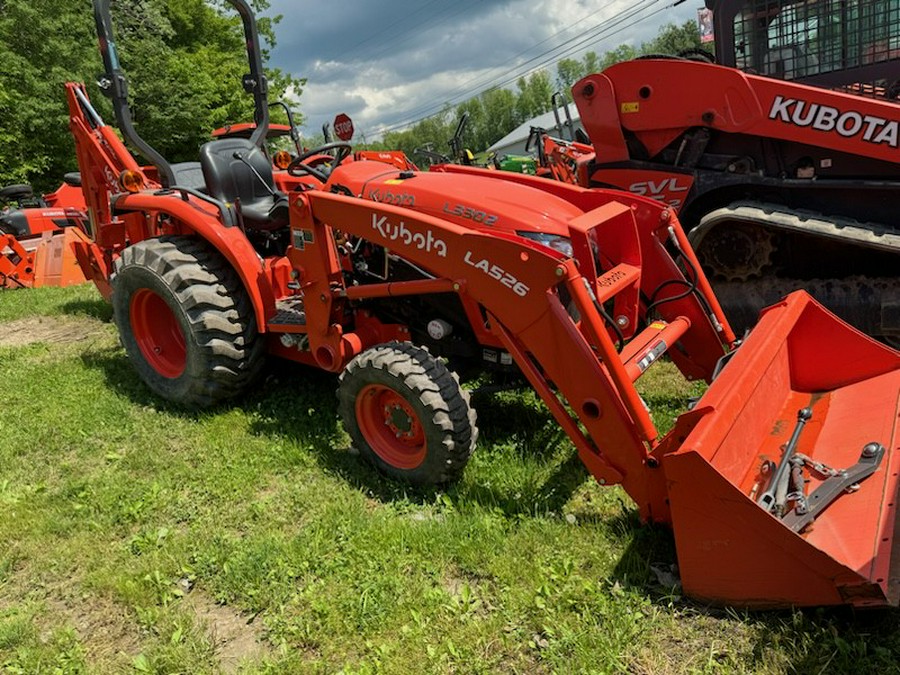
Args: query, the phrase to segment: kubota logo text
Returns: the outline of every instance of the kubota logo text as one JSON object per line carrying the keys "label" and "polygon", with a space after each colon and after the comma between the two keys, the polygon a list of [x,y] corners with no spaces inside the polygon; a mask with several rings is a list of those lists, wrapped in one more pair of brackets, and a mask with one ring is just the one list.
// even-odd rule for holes
{"label": "kubota logo text", "polygon": [[398,241],[408,246],[413,246],[418,249],[428,252],[435,251],[439,257],[447,257],[447,245],[443,240],[436,238],[430,229],[424,233],[413,233],[406,225],[404,221],[400,221],[399,225],[389,222],[386,216],[380,216],[372,213],[372,226],[383,238],[393,241]]}
{"label": "kubota logo text", "polygon": [[900,141],[900,122],[853,111],[841,111],[833,107],[797,99],[785,98],[779,95],[774,99],[769,115],[769,119],[776,120],[802,127],[808,127],[825,132],[834,132],[846,138],[859,137],[864,141],[876,144],[884,144],[897,149]]}

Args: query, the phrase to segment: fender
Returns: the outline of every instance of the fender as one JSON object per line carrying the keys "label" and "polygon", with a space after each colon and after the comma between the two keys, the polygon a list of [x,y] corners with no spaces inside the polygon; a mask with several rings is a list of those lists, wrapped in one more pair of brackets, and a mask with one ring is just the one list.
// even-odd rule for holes
{"label": "fender", "polygon": [[216,215],[192,201],[186,201],[175,195],[157,195],[146,193],[119,195],[113,202],[114,213],[131,212],[165,214],[176,220],[181,228],[205,240],[225,257],[238,274],[253,306],[258,330],[262,333],[267,332],[267,321],[275,312],[275,295],[265,271],[264,263],[241,230],[236,227],[224,227]]}

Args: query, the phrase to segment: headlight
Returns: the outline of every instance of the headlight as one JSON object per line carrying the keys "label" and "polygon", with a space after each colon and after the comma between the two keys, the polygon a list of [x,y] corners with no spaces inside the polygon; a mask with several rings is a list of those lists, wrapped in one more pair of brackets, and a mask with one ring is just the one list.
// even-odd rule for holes
{"label": "headlight", "polygon": [[569,258],[573,257],[573,247],[570,239],[559,235],[530,231],[518,231],[517,235],[530,239],[561,253]]}

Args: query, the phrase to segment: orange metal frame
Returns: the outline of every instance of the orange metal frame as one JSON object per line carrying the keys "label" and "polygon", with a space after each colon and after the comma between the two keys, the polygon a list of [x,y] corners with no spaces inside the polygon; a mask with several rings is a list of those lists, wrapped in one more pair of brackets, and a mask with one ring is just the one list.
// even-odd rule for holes
{"label": "orange metal frame", "polygon": [[[356,307],[358,300],[450,291],[475,310],[483,329],[506,349],[571,439],[590,472],[603,484],[620,483],[637,504],[642,518],[673,525],[685,591],[699,598],[740,605],[775,606],[848,602],[860,606],[898,603],[900,566],[893,542],[900,459],[900,355],[840,323],[802,292],[771,308],[693,410],[681,416],[672,430],[661,436],[633,383],[654,362],[667,353],[686,376],[711,381],[720,358],[733,350],[735,339],[671,208],[652,200],[621,192],[585,189],[529,176],[449,165],[434,173],[399,172],[396,167],[356,161],[331,175],[360,198],[313,189],[289,194],[291,245],[285,257],[260,260],[238,227],[226,227],[210,205],[192,196],[155,188],[121,197],[109,175],[134,163],[114,134],[84,124],[70,87],[74,133],[97,240],[80,246],[84,269],[107,291],[110,262],[129,243],[168,233],[193,234],[210,242],[236,267],[252,299],[260,330],[270,335],[270,351],[336,373],[365,348],[408,334],[405,326],[384,324]],[[851,465],[863,445],[876,440],[888,449],[882,464],[854,493],[840,496],[806,531],[794,532],[752,499],[762,465],[779,457],[798,407],[812,406],[815,415],[800,450],[817,461],[839,468]],[[336,231],[386,248],[433,275],[431,280],[347,286]],[[306,337],[291,348],[277,339],[289,330],[271,323],[276,300],[302,303],[307,322],[290,330]],[[573,258],[514,233],[527,223],[571,238]],[[675,282],[657,309],[659,318],[646,325],[647,298],[666,282]],[[464,196],[491,194],[494,212],[479,212]]]}

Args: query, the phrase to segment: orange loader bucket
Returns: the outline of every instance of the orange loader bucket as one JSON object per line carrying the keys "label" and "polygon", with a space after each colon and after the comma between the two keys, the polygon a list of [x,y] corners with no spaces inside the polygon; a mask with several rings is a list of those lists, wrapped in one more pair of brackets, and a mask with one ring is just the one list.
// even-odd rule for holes
{"label": "orange loader bucket", "polygon": [[900,533],[897,522],[900,445],[897,420],[900,413],[900,354],[845,325],[801,290],[764,311],[758,324],[693,410],[680,417],[674,432],[684,439],[677,450],[663,458],[682,582],[687,595],[717,604],[751,607],[803,606],[837,604],[868,606],[897,605],[900,600],[900,554],[895,544]]}

